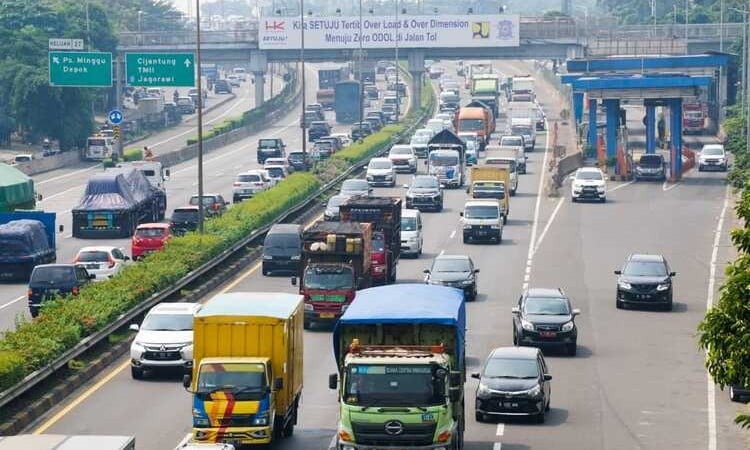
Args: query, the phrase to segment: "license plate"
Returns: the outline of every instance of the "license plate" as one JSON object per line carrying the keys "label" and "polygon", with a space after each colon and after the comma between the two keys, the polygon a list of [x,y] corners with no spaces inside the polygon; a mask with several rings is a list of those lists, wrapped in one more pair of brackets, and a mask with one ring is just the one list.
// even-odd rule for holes
{"label": "license plate", "polygon": [[503,402],[502,405],[505,408],[518,408],[519,404],[516,402]]}
{"label": "license plate", "polygon": [[541,331],[540,334],[543,337],[554,337],[556,336],[556,332],[550,331]]}
{"label": "license plate", "polygon": [[323,319],[331,319],[335,317],[335,314],[333,313],[320,313],[320,318]]}
{"label": "license plate", "polygon": [[645,294],[642,294],[638,295],[639,300],[640,299],[645,299],[643,300],[650,299],[650,295]]}

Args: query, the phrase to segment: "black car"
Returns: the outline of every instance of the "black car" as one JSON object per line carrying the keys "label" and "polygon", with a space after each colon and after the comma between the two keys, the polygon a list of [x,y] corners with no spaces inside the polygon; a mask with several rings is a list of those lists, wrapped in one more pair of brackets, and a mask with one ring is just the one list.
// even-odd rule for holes
{"label": "black car", "polygon": [[352,140],[357,141],[366,137],[373,133],[372,127],[370,123],[365,121],[366,122],[359,122],[353,125],[351,130],[351,134]]}
{"label": "black car", "polygon": [[366,122],[370,123],[371,127],[372,128],[374,132],[376,132],[383,128],[384,125],[381,119],[377,117],[371,116],[369,116],[365,118]]}
{"label": "black car", "polygon": [[364,87],[364,91],[368,98],[375,100],[379,99],[379,92],[378,88],[374,85],[370,84],[371,85],[365,85]]}
{"label": "black car", "polygon": [[30,312],[32,317],[36,317],[44,302],[68,295],[78,295],[80,288],[89,283],[92,277],[83,266],[75,264],[46,264],[36,266],[32,272],[28,287],[28,301]]}
{"label": "black car", "polygon": [[170,225],[172,232],[176,235],[183,235],[188,232],[197,230],[199,218],[199,208],[196,204],[192,206],[188,206],[176,208],[174,210],[170,220]]}
{"label": "black car", "polygon": [[513,308],[513,344],[520,346],[528,345],[533,346],[562,346],[570,356],[575,356],[577,349],[577,329],[574,318],[581,313],[578,309],[572,309],[570,301],[561,289],[532,288],[527,290],[518,300],[518,305]]}
{"label": "black car", "polygon": [[730,400],[734,402],[746,402],[750,397],[750,388],[746,387],[742,387],[741,385],[729,385],[729,392]]}
{"label": "black car", "polygon": [[406,194],[406,208],[422,210],[430,209],[439,212],[443,210],[443,192],[441,186],[437,177],[432,175],[418,175],[413,177],[412,182]]}
{"label": "black car", "polygon": [[666,169],[665,171],[666,164],[664,158],[661,154],[643,154],[635,165],[634,178],[637,180],[642,180],[646,179],[663,181],[666,180]]}
{"label": "black car", "polygon": [[305,154],[300,150],[296,151],[289,151],[287,159],[289,163],[290,168],[292,168],[296,171],[304,171],[308,170],[308,160]]}
{"label": "black car", "polygon": [[534,417],[538,423],[545,423],[545,413],[550,407],[551,383],[552,376],[548,373],[548,369],[541,351],[537,348],[515,347],[503,347],[494,349],[485,362],[480,373],[471,373],[473,378],[480,379],[476,394],[475,417],[478,422],[487,421],[490,417],[505,416],[527,416]]}
{"label": "black car", "polygon": [[310,123],[308,131],[308,140],[311,142],[315,142],[321,137],[330,135],[331,131],[331,127],[327,122],[323,121],[314,121]]}
{"label": "black car", "polygon": [[296,275],[299,271],[302,248],[302,230],[300,225],[296,224],[277,224],[272,226],[265,238],[263,246],[262,265],[262,274],[265,276],[275,272],[291,273]]}
{"label": "black car", "polygon": [[214,88],[214,93],[217,94],[223,93],[230,94],[232,93],[232,88],[228,81],[224,79],[220,79],[215,81]]}
{"label": "black car", "polygon": [[477,273],[479,273],[479,269],[475,268],[473,262],[470,257],[463,255],[450,255],[444,254],[438,256],[434,259],[430,269],[425,269],[425,283],[433,285],[440,285],[452,287],[462,290],[466,301],[472,301],[476,299],[477,295]]}
{"label": "black car", "polygon": [[616,306],[619,310],[629,305],[656,306],[666,311],[671,311],[673,304],[673,287],[672,278],[677,274],[671,271],[666,260],[663,255],[639,254],[631,254],[626,260],[622,269],[614,272],[618,276],[617,281]]}

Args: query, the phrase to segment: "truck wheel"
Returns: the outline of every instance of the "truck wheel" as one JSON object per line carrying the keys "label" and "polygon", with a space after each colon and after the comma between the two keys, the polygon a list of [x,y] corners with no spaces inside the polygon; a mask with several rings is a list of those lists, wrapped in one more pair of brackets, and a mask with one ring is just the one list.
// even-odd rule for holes
{"label": "truck wheel", "polygon": [[504,215],[503,218],[503,225],[506,225],[507,223],[507,215]]}

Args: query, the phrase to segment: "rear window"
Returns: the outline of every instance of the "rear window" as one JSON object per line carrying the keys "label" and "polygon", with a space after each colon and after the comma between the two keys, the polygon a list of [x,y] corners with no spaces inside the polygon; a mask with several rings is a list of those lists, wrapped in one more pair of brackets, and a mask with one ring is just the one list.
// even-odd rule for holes
{"label": "rear window", "polygon": [[172,216],[172,220],[175,221],[186,222],[193,221],[197,221],[199,215],[197,210],[175,210]]}
{"label": "rear window", "polygon": [[162,228],[140,228],[136,230],[135,235],[139,237],[152,238],[163,237],[165,234],[165,230]]}
{"label": "rear window", "polygon": [[[219,201],[218,200],[217,198],[213,196],[204,196],[202,200],[203,205],[205,206],[209,206]],[[198,205],[198,198],[197,196],[192,196],[189,203],[191,205]]]}
{"label": "rear window", "polygon": [[85,252],[81,252],[78,254],[77,261],[82,263],[85,262],[104,262],[108,261],[109,257],[108,253],[104,251],[87,251]]}
{"label": "rear window", "polygon": [[263,139],[259,140],[259,147],[266,148],[276,148],[277,146],[277,141],[273,139]]}
{"label": "rear window", "polygon": [[639,161],[639,165],[647,167],[661,167],[662,163],[662,158],[657,155],[642,155]]}
{"label": "rear window", "polygon": [[30,284],[45,283],[53,284],[56,283],[62,283],[72,281],[75,279],[74,267],[58,266],[54,266],[52,267],[38,267],[34,269],[30,280]]}
{"label": "rear window", "polygon": [[274,177],[275,178],[280,178],[284,176],[284,170],[281,168],[276,167],[273,167],[266,169],[270,176]]}
{"label": "rear window", "polygon": [[381,252],[385,251],[385,242],[384,235],[381,233],[376,233],[373,235],[372,244],[372,251],[377,252]]}
{"label": "rear window", "polygon": [[258,182],[262,181],[260,176],[256,174],[250,174],[248,175],[240,175],[237,177],[237,181],[240,182]]}

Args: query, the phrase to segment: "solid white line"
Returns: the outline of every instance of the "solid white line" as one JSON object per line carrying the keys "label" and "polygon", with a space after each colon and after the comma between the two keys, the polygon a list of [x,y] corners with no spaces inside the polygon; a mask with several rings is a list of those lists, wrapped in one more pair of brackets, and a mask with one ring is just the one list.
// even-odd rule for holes
{"label": "solid white line", "polygon": [[7,303],[0,306],[0,310],[1,310],[13,304],[23,300],[27,297],[25,296],[21,296],[17,298],[13,300],[12,300]]}
{"label": "solid white line", "polygon": [[608,192],[612,192],[628,186],[633,184],[634,182],[635,184],[635,180],[633,180],[628,182],[627,182],[610,189],[608,189]]}
{"label": "solid white line", "polygon": [[453,230],[451,233],[449,238],[452,239],[454,238],[456,234],[456,230]]}
{"label": "solid white line", "polygon": [[502,448],[502,443],[498,442],[497,442],[493,444],[493,450],[501,450]]}
{"label": "solid white line", "polygon": [[330,443],[329,444],[328,449],[335,449],[337,444],[336,439],[337,436],[335,434],[332,438]]}
{"label": "solid white line", "polygon": [[504,423],[499,423],[497,426],[496,435],[499,436],[503,436],[504,434]]}
{"label": "solid white line", "polygon": [[177,446],[177,450],[178,449],[182,447],[189,442],[192,436],[191,432],[190,434],[189,432],[180,442]]}
{"label": "solid white line", "polygon": [[673,189],[679,185],[680,183],[680,181],[676,182],[671,185],[669,185],[667,181],[665,181],[662,186],[663,191],[665,191],[665,192]]}
{"label": "solid white line", "polygon": [[69,177],[77,174],[82,173],[96,169],[101,167],[101,163],[90,167],[82,169],[69,173],[61,175],[48,179],[41,181],[34,181],[37,186],[41,185],[61,179]]}
{"label": "solid white line", "polygon": [[85,186],[83,185],[77,185],[60,192],[59,192],[55,194],[44,197],[42,201],[39,202],[42,203],[57,197],[64,195],[69,192],[77,189],[81,189]]}
{"label": "solid white line", "polygon": [[[707,295],[706,310],[713,308],[716,277],[716,271],[719,246],[725,218],[730,199],[730,188],[728,185],[725,192],[725,198],[715,231],[709,270],[709,279],[707,291]],[[710,375],[707,371],[707,398],[708,408],[707,412],[708,428],[708,450],[717,450],[717,428],[715,390],[715,384]]]}
{"label": "solid white line", "polygon": [[536,247],[534,250],[534,254],[537,252],[546,234],[554,220],[559,210],[563,204],[565,197],[561,197],[558,202],[549,219],[538,240],[537,239]]}

